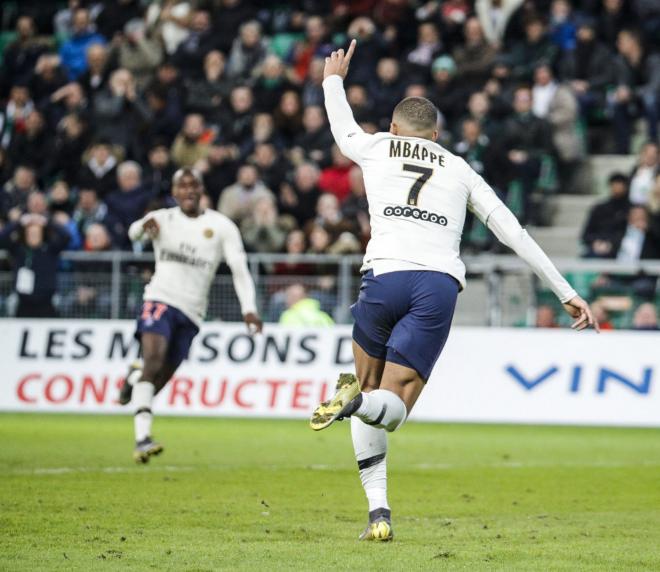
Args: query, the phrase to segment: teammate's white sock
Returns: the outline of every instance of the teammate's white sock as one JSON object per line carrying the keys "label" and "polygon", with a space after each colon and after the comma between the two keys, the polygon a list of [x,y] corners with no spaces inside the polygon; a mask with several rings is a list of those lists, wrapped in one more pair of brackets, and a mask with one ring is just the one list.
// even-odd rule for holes
{"label": "teammate's white sock", "polygon": [[142,378],[142,369],[140,368],[141,369],[136,369],[131,372],[126,378],[125,382],[132,386],[135,386]]}
{"label": "teammate's white sock", "polygon": [[387,434],[385,430],[366,424],[357,417],[351,416],[351,431],[354,449],[362,484],[368,500],[370,512],[379,508],[390,508],[387,501],[387,481],[386,468]]}
{"label": "teammate's white sock", "polygon": [[151,408],[155,389],[154,385],[148,381],[142,380],[134,384],[132,399],[132,403],[135,407],[134,425],[136,442],[142,441],[146,438],[151,436],[152,416]]}
{"label": "teammate's white sock", "polygon": [[352,414],[366,423],[390,432],[394,431],[404,423],[407,413],[405,404],[396,394],[391,391],[378,389],[369,393],[362,393],[362,402],[358,409]]}

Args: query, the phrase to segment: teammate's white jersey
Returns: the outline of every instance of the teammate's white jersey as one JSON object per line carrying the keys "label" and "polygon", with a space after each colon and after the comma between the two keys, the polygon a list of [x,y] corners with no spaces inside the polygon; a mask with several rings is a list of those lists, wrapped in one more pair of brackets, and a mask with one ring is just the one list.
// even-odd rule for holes
{"label": "teammate's white jersey", "polygon": [[188,217],[178,207],[153,211],[131,225],[128,233],[132,241],[145,237],[142,227],[145,221],[153,218],[159,224],[159,232],[153,243],[155,254],[155,272],[144,292],[144,301],[159,301],[177,308],[198,325],[206,314],[210,288],[218,267],[224,257],[231,270],[243,314],[256,311],[254,285],[248,271],[244,249],[238,228],[230,219],[218,212],[208,209],[197,217]]}
{"label": "teammate's white jersey", "polygon": [[467,208],[471,209],[485,224],[497,210],[499,220],[505,223],[502,232],[488,224],[501,240],[516,250],[550,285],[563,302],[577,295],[534,242],[521,227],[492,189],[463,159],[451,153],[436,143],[422,138],[397,136],[390,133],[367,134],[356,124],[345,98],[342,79],[336,74],[324,79],[325,103],[333,135],[343,154],[360,165],[362,170],[369,207],[371,227],[371,238],[366,250],[363,268],[373,268],[376,274],[389,271],[419,268],[444,272],[454,277],[465,287],[465,267],[460,258],[460,243]]}

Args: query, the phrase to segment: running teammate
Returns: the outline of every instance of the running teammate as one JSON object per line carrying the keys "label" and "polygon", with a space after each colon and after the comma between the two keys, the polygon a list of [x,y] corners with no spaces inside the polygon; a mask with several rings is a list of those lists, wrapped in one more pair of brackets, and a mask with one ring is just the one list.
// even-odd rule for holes
{"label": "running teammate", "polygon": [[172,193],[179,206],[154,211],[132,224],[128,231],[131,240],[152,240],[155,253],[155,272],[144,292],[142,310],[137,322],[136,338],[140,339],[143,365],[132,367],[120,392],[120,403],[126,404],[132,401],[135,411],[134,424],[136,445],[132,456],[137,463],[147,463],[151,456],[161,454],[163,447],[152,439],[152,402],[154,397],[168,382],[182,361],[187,358],[190,347],[207,310],[209,292],[219,264],[223,258],[231,269],[234,285],[245,321],[251,332],[261,332],[262,322],[256,312],[255,288],[246,263],[246,258],[239,231],[232,221],[218,212],[200,207],[203,190],[202,178],[194,169],[184,168],[174,173]]}
{"label": "running teammate", "polygon": [[403,425],[425,385],[447,339],[457,296],[465,285],[465,268],[458,253],[467,206],[506,245],[513,249],[548,284],[575,321],[572,327],[579,331],[590,325],[599,329],[587,303],[580,298],[485,181],[462,160],[437,144],[439,111],[424,97],[408,97],[394,108],[389,133],[366,134],[355,121],[342,87],[356,43],[354,39],[345,55],[342,49],[326,57],[323,84],[326,108],[333,135],[342,153],[361,166],[369,205],[372,234],[364,259],[362,284],[357,302],[351,307],[354,318],[353,349],[357,376],[341,374],[334,398],[318,406],[309,422],[314,430],[324,429],[336,420],[351,416],[352,439],[361,479],[369,504],[369,523],[360,540],[388,540],[392,539],[391,514],[387,499],[386,472],[387,434]]}

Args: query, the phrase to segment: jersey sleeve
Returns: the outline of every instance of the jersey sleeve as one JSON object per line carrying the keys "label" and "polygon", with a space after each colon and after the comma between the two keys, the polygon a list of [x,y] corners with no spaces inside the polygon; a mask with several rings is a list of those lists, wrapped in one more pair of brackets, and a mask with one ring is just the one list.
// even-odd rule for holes
{"label": "jersey sleeve", "polygon": [[468,206],[485,225],[490,215],[494,210],[503,205],[502,201],[480,175],[479,175],[464,162],[467,173],[466,178],[469,191],[468,200]]}
{"label": "jersey sleeve", "polygon": [[364,132],[355,120],[351,109],[347,101],[341,76],[332,75],[323,80],[323,87],[325,99],[325,106],[334,139],[343,154],[350,159],[359,164],[363,158],[366,150],[372,141],[373,135]]}
{"label": "jersey sleeve", "polygon": [[131,241],[136,241],[143,240],[149,237],[146,237],[143,229],[143,224],[150,219],[154,219],[161,225],[161,215],[164,210],[165,209],[161,209],[147,213],[145,216],[138,220],[133,222],[130,226],[128,230],[128,236]]}
{"label": "jersey sleeve", "polygon": [[247,265],[247,259],[241,237],[238,228],[230,219],[223,221],[221,234],[222,238],[222,246],[225,259],[232,273],[232,278],[235,290],[241,307],[241,311],[243,315],[250,313],[256,313],[256,296],[254,284]]}

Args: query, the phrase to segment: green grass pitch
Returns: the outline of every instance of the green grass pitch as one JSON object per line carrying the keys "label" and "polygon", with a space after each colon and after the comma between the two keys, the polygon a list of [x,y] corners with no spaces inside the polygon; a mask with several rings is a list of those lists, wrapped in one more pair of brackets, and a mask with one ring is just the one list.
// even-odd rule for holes
{"label": "green grass pitch", "polygon": [[319,433],[311,432],[304,421],[156,418],[154,431],[167,450],[145,467],[132,464],[132,421],[130,417],[0,414],[0,570],[19,570],[545,570],[660,570],[660,430],[551,427],[408,424],[390,438],[388,460],[395,541],[389,544],[359,543],[356,539],[366,523],[366,504],[356,471],[346,422]]}

